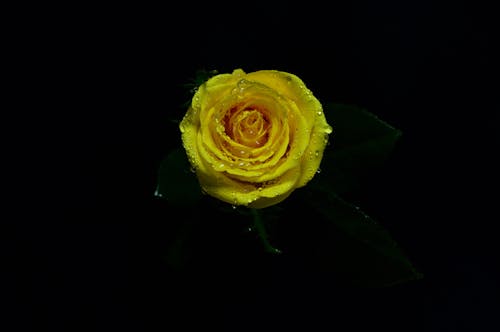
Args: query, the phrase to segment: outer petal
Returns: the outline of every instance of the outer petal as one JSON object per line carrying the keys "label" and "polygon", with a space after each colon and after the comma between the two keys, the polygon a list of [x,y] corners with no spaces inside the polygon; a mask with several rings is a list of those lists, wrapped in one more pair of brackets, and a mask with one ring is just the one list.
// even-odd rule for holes
{"label": "outer petal", "polygon": [[303,81],[297,76],[293,74],[275,70],[261,70],[259,71],[253,72],[246,75],[247,79],[256,81],[264,84],[277,91],[288,99],[293,100],[304,116],[307,120],[310,126],[314,123],[315,116],[318,112],[322,111],[322,107],[319,101],[305,85]]}
{"label": "outer petal", "polygon": [[201,158],[198,149],[197,142],[197,138],[199,130],[200,124],[199,118],[197,116],[197,112],[191,107],[190,107],[181,122],[180,127],[182,142],[190,163],[193,168],[197,169],[201,164]]}
{"label": "outer petal", "polygon": [[323,155],[324,150],[328,142],[329,134],[332,133],[332,128],[326,121],[324,114],[321,112],[316,115],[314,126],[311,133],[308,146],[303,155],[301,165],[301,175],[296,187],[301,187],[307,184],[314,176],[318,171]]}
{"label": "outer petal", "polygon": [[200,168],[200,172],[197,172],[198,178],[203,189],[206,193],[221,200],[234,205],[245,205],[254,208],[261,208],[278,203],[290,195],[296,187],[297,178],[299,177],[300,168],[296,168],[289,171],[280,178],[275,180],[274,183],[268,185],[256,186],[249,183],[243,183],[239,181],[223,175],[223,173],[207,173],[201,170],[207,168]]}
{"label": "outer petal", "polygon": [[198,109],[204,113],[199,116],[203,118],[206,112],[219,100],[230,93],[240,79],[245,76],[244,70],[238,69],[231,74],[220,74],[212,77],[199,87],[193,97],[192,106],[194,109]]}

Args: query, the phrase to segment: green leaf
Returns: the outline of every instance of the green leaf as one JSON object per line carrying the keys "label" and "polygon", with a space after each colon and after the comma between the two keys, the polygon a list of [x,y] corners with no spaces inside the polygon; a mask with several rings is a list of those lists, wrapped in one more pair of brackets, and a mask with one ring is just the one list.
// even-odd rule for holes
{"label": "green leaf", "polygon": [[302,191],[300,197],[322,222],[316,225],[315,235],[316,239],[312,244],[314,253],[314,262],[322,269],[333,271],[345,282],[358,286],[366,286],[370,287],[387,286],[421,278],[422,274],[418,272],[403,251],[389,233],[377,222],[358,207],[337,196],[327,185],[322,188],[317,187]]}
{"label": "green leaf", "polygon": [[157,186],[154,196],[165,199],[175,206],[194,208],[196,204],[200,199],[202,195],[201,188],[194,173],[192,172],[184,148],[175,148],[161,161],[158,173]]}
{"label": "green leaf", "polygon": [[390,234],[382,226],[356,206],[346,201],[341,197],[352,197],[360,187],[365,177],[375,175],[389,158],[402,132],[372,114],[356,106],[331,103],[324,105],[326,118],[334,130],[324,154],[321,166],[322,171],[304,189],[297,192],[297,199],[302,200],[319,221],[315,224],[310,222],[310,237],[315,240],[307,244],[313,252],[313,260],[319,267],[332,271],[346,283],[364,286],[385,286],[421,278],[422,276],[415,268]]}
{"label": "green leaf", "polygon": [[326,172],[322,173],[322,181],[330,182],[338,194],[353,193],[360,187],[363,178],[369,175],[383,165],[393,150],[397,141],[401,135],[401,131],[395,128],[364,109],[351,105],[329,103],[324,105],[326,118],[333,128],[333,132],[330,136],[330,143],[325,150],[321,166]]}

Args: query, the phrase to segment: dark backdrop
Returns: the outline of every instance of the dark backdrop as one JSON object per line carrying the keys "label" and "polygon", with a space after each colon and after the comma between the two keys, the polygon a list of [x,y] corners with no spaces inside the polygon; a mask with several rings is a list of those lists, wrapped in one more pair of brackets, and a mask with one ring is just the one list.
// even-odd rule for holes
{"label": "dark backdrop", "polygon": [[[36,92],[24,97],[34,104],[33,113],[23,122],[33,135],[24,139],[29,149],[17,152],[30,160],[22,169],[30,187],[17,189],[24,201],[19,207],[28,217],[11,219],[4,245],[7,308],[1,314],[19,330],[48,331],[129,331],[183,330],[194,326],[232,331],[261,330],[280,331],[296,328],[309,331],[350,330],[365,328],[401,331],[489,331],[498,326],[499,293],[495,235],[497,190],[498,106],[493,82],[496,65],[491,53],[493,39],[491,11],[474,2],[394,1],[311,4],[234,2],[227,5],[186,3],[157,6],[136,5],[24,8],[21,16],[28,24],[16,26],[23,32],[21,62],[28,72],[25,78]],[[373,112],[404,133],[382,173],[365,183],[361,203],[391,234],[426,278],[392,287],[366,290],[346,288],[323,275],[309,271],[292,259],[274,260],[263,254],[232,257],[234,269],[222,264],[204,264],[184,276],[165,266],[164,254],[181,219],[196,216],[195,212],[176,209],[153,199],[158,164],[170,149],[180,145],[179,130],[173,119],[181,119],[189,95],[184,87],[200,68],[228,73],[237,67],[245,70],[278,69],[299,75],[320,100],[354,104]]]}

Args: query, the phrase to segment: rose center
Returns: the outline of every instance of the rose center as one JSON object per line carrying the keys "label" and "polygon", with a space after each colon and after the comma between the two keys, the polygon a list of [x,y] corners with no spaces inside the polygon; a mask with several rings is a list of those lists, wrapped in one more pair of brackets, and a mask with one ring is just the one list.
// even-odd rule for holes
{"label": "rose center", "polygon": [[246,108],[246,109],[228,112],[228,118],[225,122],[225,130],[227,135],[236,142],[249,147],[258,148],[267,142],[268,138],[269,121],[265,111],[254,108]]}

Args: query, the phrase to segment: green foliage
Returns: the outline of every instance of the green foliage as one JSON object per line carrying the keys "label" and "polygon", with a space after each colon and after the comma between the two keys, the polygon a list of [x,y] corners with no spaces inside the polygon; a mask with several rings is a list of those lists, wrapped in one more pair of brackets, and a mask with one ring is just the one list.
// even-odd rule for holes
{"label": "green foliage", "polygon": [[322,169],[328,170],[320,175],[322,183],[328,184],[337,194],[353,194],[358,190],[362,179],[382,166],[390,155],[402,132],[378,118],[373,114],[356,106],[330,103],[324,106],[326,119],[333,126],[333,132],[330,136],[330,144],[325,151],[322,163]]}
{"label": "green foliage", "polygon": [[157,179],[157,187],[155,192],[155,196],[166,200],[173,205],[185,207],[195,207],[202,195],[201,189],[195,175],[192,171],[185,152],[181,147],[173,150],[166,156],[160,164]]}
{"label": "green foliage", "polygon": [[314,187],[302,193],[300,199],[307,203],[307,208],[319,215],[323,222],[316,225],[315,232],[319,235],[310,245],[314,251],[314,260],[318,265],[318,269],[334,272],[337,277],[352,285],[363,286],[387,286],[423,277],[415,268],[393,238],[379,223],[362,211],[359,207],[344,200],[327,187],[320,188]]}

